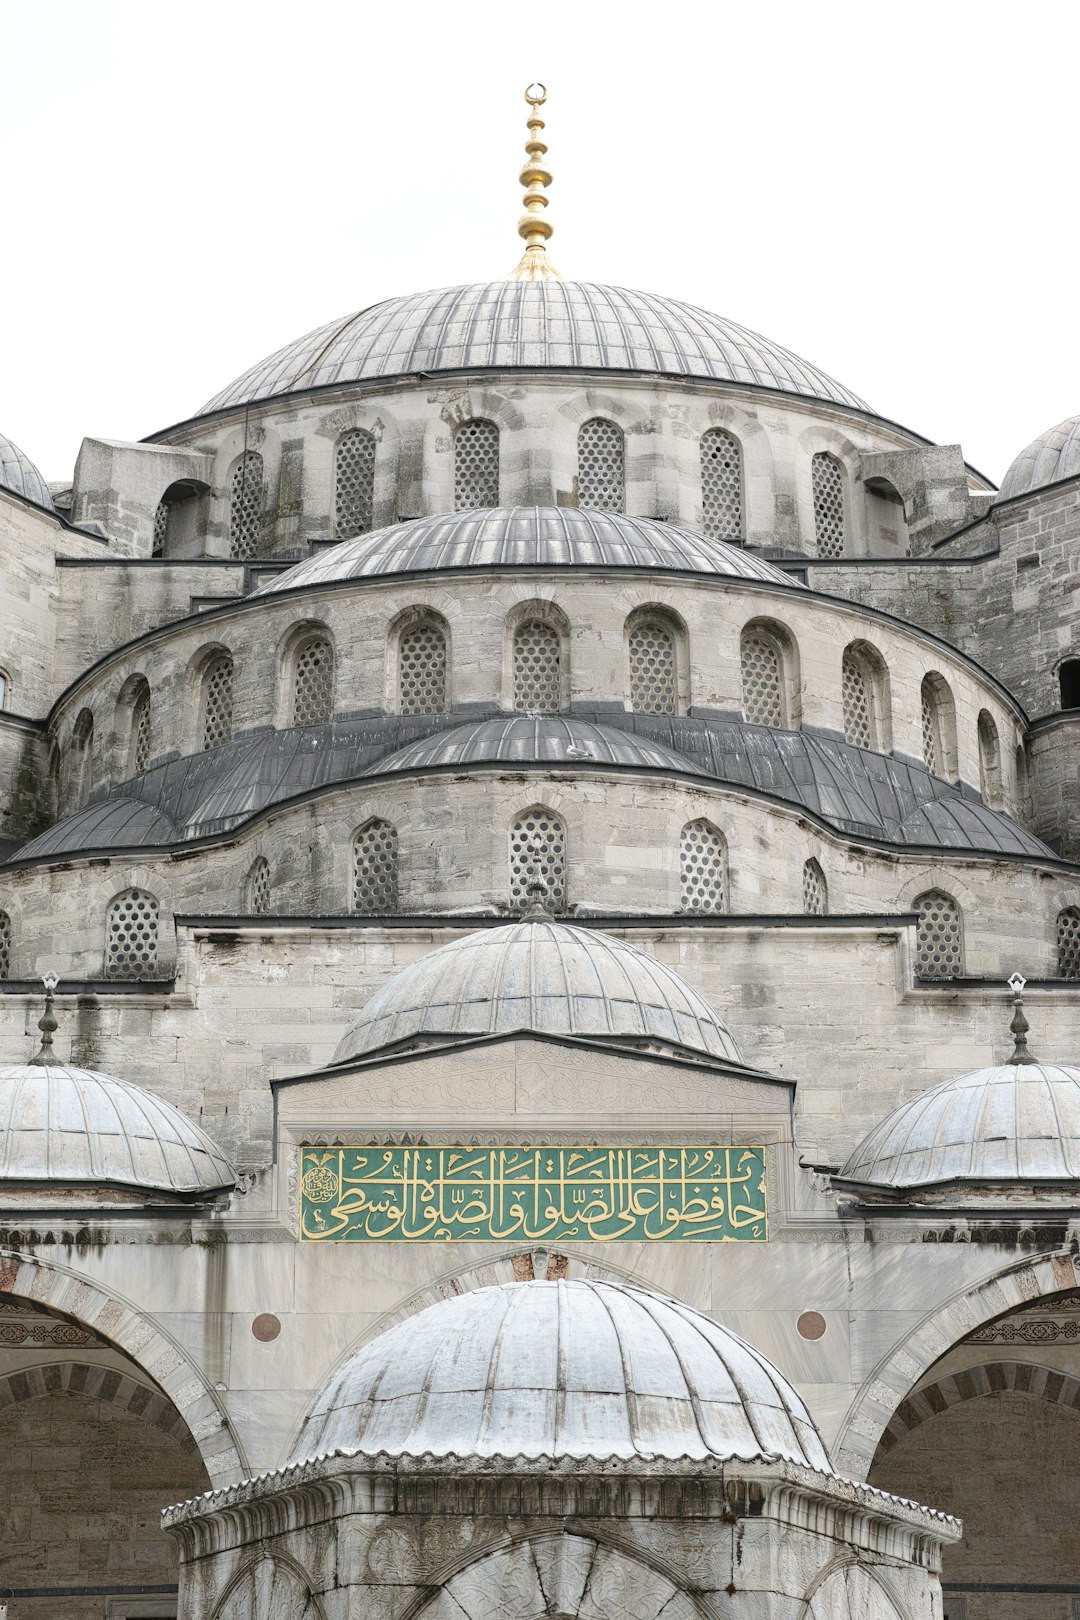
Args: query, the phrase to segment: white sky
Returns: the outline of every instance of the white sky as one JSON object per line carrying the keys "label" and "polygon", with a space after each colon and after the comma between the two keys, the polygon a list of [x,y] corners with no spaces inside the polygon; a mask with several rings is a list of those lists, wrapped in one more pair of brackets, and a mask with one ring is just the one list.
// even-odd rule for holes
{"label": "white sky", "polygon": [[8,177],[0,284],[4,313],[0,425],[51,478],[69,477],[83,434],[134,440],[187,416],[246,366],[321,322],[392,295],[501,275],[517,261],[526,82],[546,81],[554,261],[567,277],[638,287],[697,303],[755,328],[837,377],[881,413],[941,442],[961,441],[968,459],[995,480],[1032,436],[1080,408],[1076,88],[1080,18],[1076,0],[1007,5],[955,0],[753,5],[483,0],[0,0],[0,140]]}

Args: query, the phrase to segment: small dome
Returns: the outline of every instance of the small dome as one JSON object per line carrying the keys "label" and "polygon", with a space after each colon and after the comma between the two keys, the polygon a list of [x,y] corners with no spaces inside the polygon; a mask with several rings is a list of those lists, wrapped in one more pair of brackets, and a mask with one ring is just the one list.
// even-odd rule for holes
{"label": "small dome", "polygon": [[334,1062],[356,1058],[409,1039],[468,1038],[526,1032],[623,1043],[651,1043],[735,1063],[743,1062],[733,1038],[708,1003],[673,970],[627,943],[592,930],[546,920],[523,920],[452,940],[407,966],[372,996],[336,1050]]}
{"label": "small dome", "polygon": [[37,504],[50,510],[55,510],[51,494],[45,481],[38,469],[11,440],[0,434],[0,486]]}
{"label": "small dome", "polygon": [[519,507],[472,510],[413,520],[346,540],[283,572],[254,594],[259,595],[353,579],[454,569],[525,566],[660,569],[768,582],[792,589],[804,589],[779,567],[738,547],[654,520],[583,508]]}
{"label": "small dome", "polygon": [[698,1311],[638,1287],[597,1281],[521,1282],[485,1287],[438,1302],[391,1328],[353,1355],[317,1398],[294,1451],[296,1461],[338,1452],[432,1457],[750,1459],[779,1457],[832,1473],[823,1444],[801,1398],[774,1367],[752,1347]]}
{"label": "small dome", "polygon": [[948,1081],[898,1107],[869,1134],[844,1165],[837,1182],[904,1194],[954,1184],[1080,1182],[1080,1068],[1028,1063],[987,1067]]}
{"label": "small dome", "polygon": [[703,775],[700,767],[659,742],[609,726],[553,715],[534,716],[518,715],[462,725],[413,742],[369,767],[370,775],[493,762],[511,764],[546,762],[576,767],[586,765],[659,769],[668,773]]}
{"label": "small dome", "polygon": [[1080,474],[1080,414],[1066,419],[1039,436],[1015,458],[1005,475],[997,495],[998,502],[1023,495]]}
{"label": "small dome", "polygon": [[770,390],[866,410],[865,402],[798,356],[737,324],[695,306],[633,290],[571,281],[526,282],[501,280],[436,290],[392,299],[331,322],[289,344],[241,375],[202,407],[200,415],[297,392],[419,374],[484,370],[582,370],[658,374],[709,380]]}
{"label": "small dome", "polygon": [[0,1186],[49,1184],[68,1188],[99,1184],[177,1194],[209,1194],[235,1186],[236,1173],[209,1137],[173,1105],[133,1085],[102,1073],[56,1064],[46,1066],[26,1065],[0,1067]]}

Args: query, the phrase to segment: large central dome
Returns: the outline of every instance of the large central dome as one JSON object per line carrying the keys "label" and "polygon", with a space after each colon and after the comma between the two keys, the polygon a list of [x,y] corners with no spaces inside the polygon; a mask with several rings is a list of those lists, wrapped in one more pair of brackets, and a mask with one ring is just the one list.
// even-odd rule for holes
{"label": "large central dome", "polygon": [[496,280],[394,298],[333,321],[288,344],[241,375],[202,406],[201,415],[313,389],[432,373],[512,369],[597,370],[685,377],[765,389],[868,411],[859,397],[788,350],[730,320],[685,303],[637,291],[585,282]]}

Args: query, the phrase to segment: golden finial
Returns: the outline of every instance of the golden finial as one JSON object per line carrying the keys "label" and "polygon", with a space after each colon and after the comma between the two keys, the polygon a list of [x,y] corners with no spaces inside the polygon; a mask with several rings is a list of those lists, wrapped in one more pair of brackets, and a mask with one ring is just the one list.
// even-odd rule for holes
{"label": "golden finial", "polygon": [[553,228],[544,216],[548,201],[545,188],[552,182],[552,175],[544,160],[547,148],[540,133],[546,128],[538,110],[546,101],[546,86],[534,82],[525,90],[525,98],[530,108],[526,146],[527,160],[521,171],[520,181],[525,189],[524,203],[525,211],[518,223],[518,233],[526,242],[525,252],[509,279],[531,281],[562,280],[561,275],[549,261],[545,244],[552,234]]}

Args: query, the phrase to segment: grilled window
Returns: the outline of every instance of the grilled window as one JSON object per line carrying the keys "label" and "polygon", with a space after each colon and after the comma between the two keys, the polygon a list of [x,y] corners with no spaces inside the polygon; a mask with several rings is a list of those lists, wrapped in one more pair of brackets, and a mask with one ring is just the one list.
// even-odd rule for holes
{"label": "grilled window", "polygon": [[843,471],[840,461],[830,453],[820,452],[812,457],[812,477],[815,535],[818,552],[823,558],[843,555],[845,534],[844,491]]}
{"label": "grilled window", "polygon": [[294,682],[292,724],[297,725],[321,723],[330,720],[333,710],[334,662],[333,647],[328,639],[321,637],[311,639],[303,644],[296,659]]}
{"label": "grilled window", "polygon": [[628,646],[631,706],[636,713],[674,715],[676,711],[676,655],[675,638],[671,628],[660,619],[648,617],[639,619],[631,626]]}
{"label": "grilled window", "polygon": [[684,913],[723,913],[727,907],[726,884],[726,842],[721,833],[706,820],[700,819],[686,824],[682,830],[680,842],[680,887],[681,909]]}
{"label": "grilled window", "polygon": [[624,438],[622,431],[615,423],[603,418],[593,418],[582,425],[578,435],[578,469],[579,473],[578,496],[580,505],[616,512],[623,512],[625,507]]}
{"label": "grilled window", "polygon": [[845,738],[849,744],[868,749],[873,746],[872,705],[872,686],[862,659],[849,649],[844,652],[842,663],[842,692]]}
{"label": "grilled window", "polygon": [[564,824],[558,816],[545,809],[539,808],[524,813],[515,819],[510,828],[510,904],[513,909],[524,910],[529,902],[529,884],[535,881],[543,886],[549,908],[557,912],[566,909],[566,836]]}
{"label": "grilled window", "polygon": [[0,980],[6,979],[10,976],[12,941],[12,924],[10,916],[6,911],[0,910]]}
{"label": "grilled window", "polygon": [[550,714],[559,712],[561,697],[561,643],[558,631],[543,620],[529,620],[518,626],[514,634],[513,647],[514,708],[519,712],[535,714]]}
{"label": "grilled window", "polygon": [[1073,981],[1080,980],[1080,909],[1070,906],[1059,913],[1057,919],[1057,940],[1058,974],[1060,978]]}
{"label": "grilled window", "polygon": [[131,889],[115,897],[107,911],[105,976],[114,979],[139,979],[152,976],[157,966],[159,909],[158,901],[151,893],[137,889]]}
{"label": "grilled window", "polygon": [[963,942],[960,912],[955,900],[943,891],[931,890],[918,897],[913,906],[918,915],[917,934],[916,972],[919,977],[929,979],[951,979],[963,973]]}
{"label": "grilled window", "polygon": [[66,771],[67,789],[65,798],[67,811],[76,810],[83,805],[92,787],[93,777],[94,722],[92,713],[85,708],[78,715],[73,730]]}
{"label": "grilled window", "polygon": [[454,437],[454,493],[456,510],[497,506],[499,499],[499,432],[494,422],[484,419],[469,419],[459,426]]}
{"label": "grilled window", "polygon": [[257,451],[246,451],[234,467],[231,483],[230,521],[230,544],[232,557],[244,561],[256,555],[261,546],[263,518],[263,459]]}
{"label": "grilled window", "polygon": [[821,867],[815,859],[811,858],[804,864],[803,875],[803,912],[809,915],[826,915],[828,911],[828,894],[826,881]]}
{"label": "grilled window", "polygon": [[167,542],[170,507],[168,501],[162,500],[157,506],[154,519],[151,556],[160,557],[164,556]]}
{"label": "grilled window", "polygon": [[375,440],[373,434],[356,428],[344,434],[337,443],[335,458],[335,496],[334,521],[336,537],[343,538],[367,531],[372,527],[375,459]]}
{"label": "grilled window", "polygon": [[149,763],[151,746],[151,697],[149,685],[144,681],[141,685],[131,711],[130,774],[137,775],[145,771]]}
{"label": "grilled window", "polygon": [[249,869],[245,885],[246,910],[249,914],[260,915],[270,913],[270,874],[268,861],[263,857],[257,857]]}
{"label": "grilled window", "polygon": [[399,641],[399,678],[400,710],[402,714],[442,712],[446,705],[446,635],[437,624],[427,621],[404,632]]}
{"label": "grilled window", "polygon": [[783,696],[783,665],[779,649],[770,637],[756,631],[749,631],[741,638],[741,670],[744,718],[747,723],[763,725],[774,728],[783,728],[785,719]]}
{"label": "grilled window", "polygon": [[372,818],[361,827],[354,836],[352,847],[351,910],[356,914],[385,914],[397,910],[398,882],[398,832],[392,824],[382,818]]}
{"label": "grilled window", "polygon": [[997,808],[1001,803],[1001,762],[999,738],[997,727],[991,715],[984,710],[979,713],[977,725],[980,773],[980,793],[986,804]]}
{"label": "grilled window", "polygon": [[739,443],[730,433],[718,428],[709,431],[702,436],[700,448],[703,523],[705,533],[711,537],[729,540],[741,540],[743,536],[742,458]]}
{"label": "grilled window", "polygon": [[934,775],[945,776],[953,772],[955,752],[955,714],[951,692],[943,677],[932,671],[923,678],[920,693],[920,707],[924,760],[928,770]]}
{"label": "grilled window", "polygon": [[233,661],[228,655],[219,655],[210,661],[203,678],[202,731],[202,750],[207,751],[231,740],[233,713]]}

